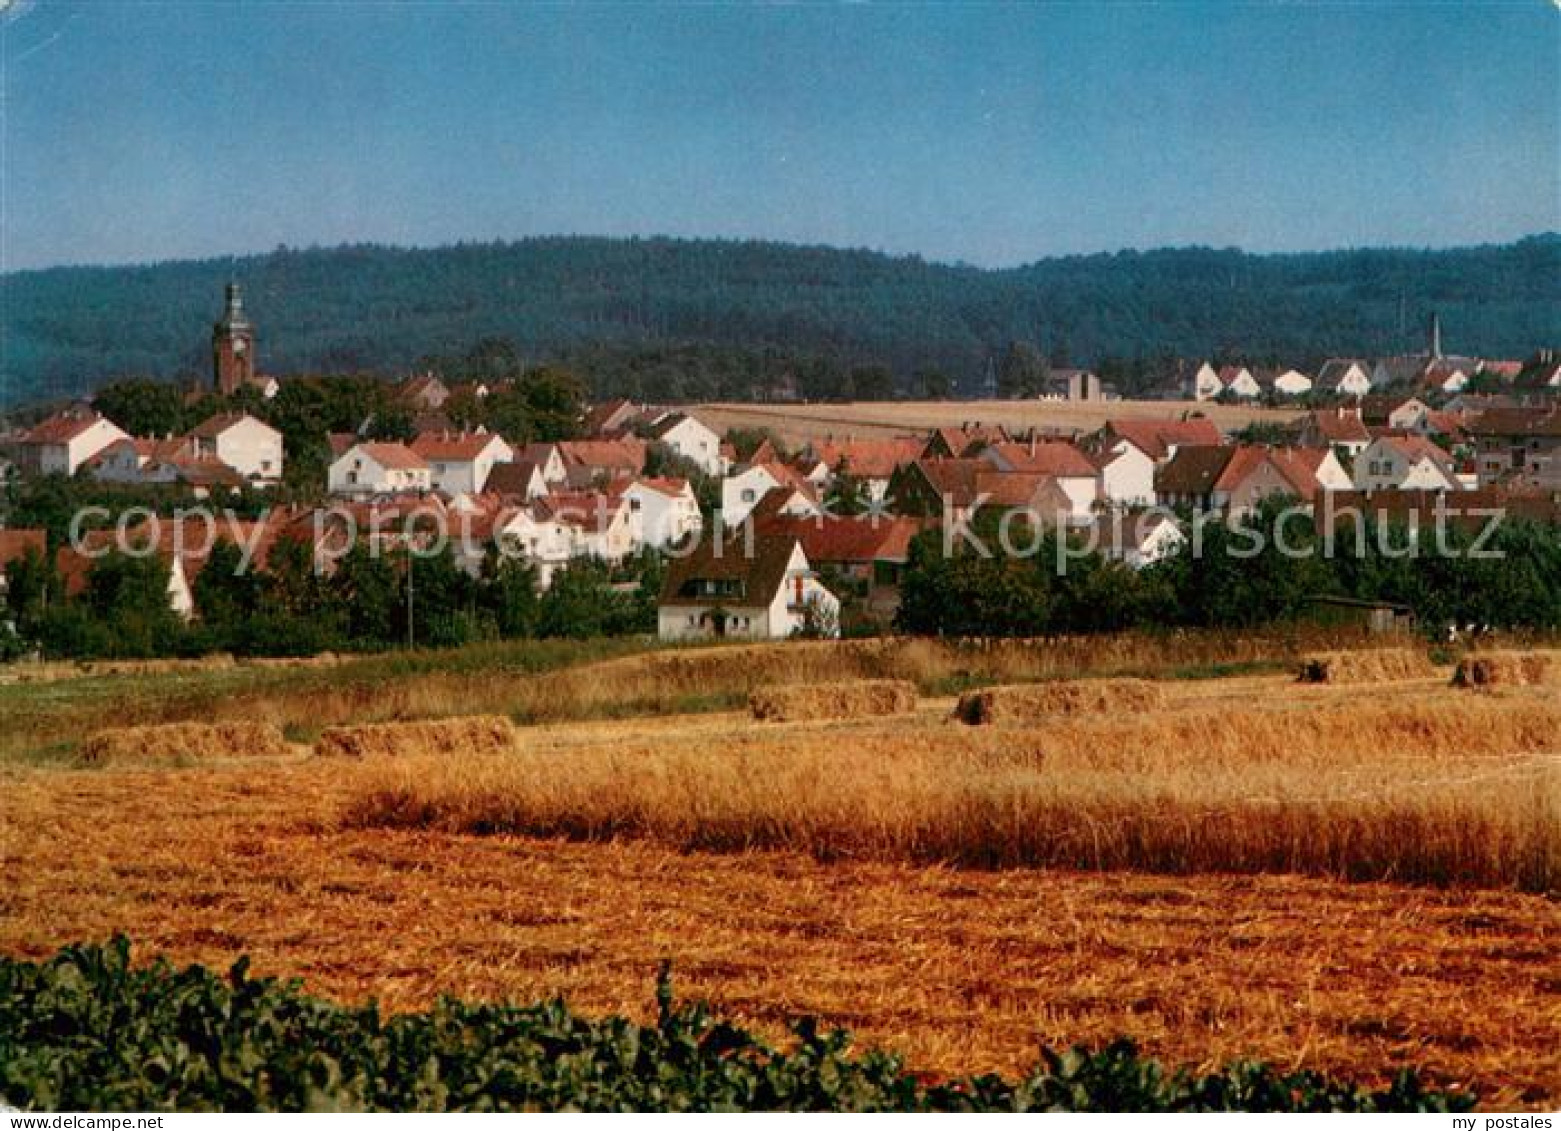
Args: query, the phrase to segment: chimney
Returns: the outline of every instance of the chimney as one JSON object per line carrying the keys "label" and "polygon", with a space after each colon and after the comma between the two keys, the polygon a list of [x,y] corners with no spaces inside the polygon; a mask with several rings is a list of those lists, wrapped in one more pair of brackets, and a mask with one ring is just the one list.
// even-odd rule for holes
{"label": "chimney", "polygon": [[1029,440],[1029,455],[1033,458],[1036,453],[1036,449],[1037,443],[1036,434],[1032,429]]}

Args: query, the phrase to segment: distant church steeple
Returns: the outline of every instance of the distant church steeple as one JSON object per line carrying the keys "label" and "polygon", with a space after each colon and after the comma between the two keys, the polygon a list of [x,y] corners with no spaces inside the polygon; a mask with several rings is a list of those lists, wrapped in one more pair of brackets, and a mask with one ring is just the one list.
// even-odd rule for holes
{"label": "distant church steeple", "polygon": [[227,283],[226,292],[226,303],[223,317],[214,323],[212,338],[214,383],[216,390],[223,395],[231,395],[244,385],[252,382],[254,375],[254,328],[244,312],[239,284],[235,281]]}
{"label": "distant church steeple", "polygon": [[1429,359],[1438,360],[1443,357],[1441,345],[1441,330],[1439,314],[1432,312],[1429,321],[1427,349]]}

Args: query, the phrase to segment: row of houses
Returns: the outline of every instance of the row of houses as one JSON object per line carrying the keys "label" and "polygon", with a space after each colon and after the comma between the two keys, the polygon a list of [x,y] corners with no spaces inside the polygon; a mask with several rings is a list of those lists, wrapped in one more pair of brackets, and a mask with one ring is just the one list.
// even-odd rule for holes
{"label": "row of houses", "polygon": [[270,486],[282,479],[285,446],[279,431],[246,413],[215,414],[184,435],[156,438],[134,437],[94,409],[79,406],[56,413],[34,426],[9,445],[12,457],[22,474],[87,474],[106,483],[185,484],[204,492],[214,487]]}
{"label": "row of houses", "polygon": [[1197,401],[1229,400],[1296,399],[1315,394],[1340,399],[1359,399],[1380,391],[1398,389],[1433,398],[1452,396],[1465,391],[1476,378],[1486,377],[1499,386],[1530,393],[1561,392],[1561,360],[1551,351],[1542,351],[1526,362],[1427,353],[1384,357],[1373,360],[1356,357],[1330,358],[1313,375],[1296,368],[1273,368],[1228,364],[1217,367],[1202,361],[1192,371],[1187,391]]}

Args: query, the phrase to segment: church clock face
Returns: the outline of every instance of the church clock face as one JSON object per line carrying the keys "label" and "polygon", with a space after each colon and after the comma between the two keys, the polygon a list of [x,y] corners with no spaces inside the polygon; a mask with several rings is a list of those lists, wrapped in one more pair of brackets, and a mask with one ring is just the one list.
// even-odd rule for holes
{"label": "church clock face", "polygon": [[236,339],[233,343],[232,348],[234,355],[241,355],[245,353],[248,344],[242,339]]}

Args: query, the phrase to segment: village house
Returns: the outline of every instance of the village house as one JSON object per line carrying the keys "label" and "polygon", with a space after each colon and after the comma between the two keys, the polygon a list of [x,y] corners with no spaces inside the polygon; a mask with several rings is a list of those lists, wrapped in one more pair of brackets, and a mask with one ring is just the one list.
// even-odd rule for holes
{"label": "village house", "polygon": [[28,474],[44,475],[53,474],[74,475],[79,468],[114,442],[129,438],[128,434],[106,418],[94,411],[72,409],[57,413],[41,422],[25,433],[16,446],[16,459],[19,469]]}
{"label": "village house", "polygon": [[593,406],[587,413],[582,427],[586,436],[607,439],[616,438],[628,432],[642,414],[630,400],[618,398]]}
{"label": "village house", "polygon": [[1073,444],[1057,441],[1043,442],[1033,439],[1023,442],[1005,442],[989,445],[978,456],[1000,471],[1024,473],[1051,477],[1066,499],[1069,520],[1085,520],[1092,513],[1100,496],[1100,469]]}
{"label": "village house", "polygon": [[[800,540],[811,566],[858,590],[868,611],[878,617],[892,617],[899,604],[899,589],[909,558],[910,543],[923,526],[917,519],[871,515],[848,516],[765,514],[754,522],[757,537],[794,537]],[[761,504],[761,512],[769,509]]]}
{"label": "village house", "polygon": [[557,445],[565,467],[565,482],[572,488],[589,488],[613,479],[641,474],[645,468],[648,446],[645,441],[630,437],[604,440],[564,441]]}
{"label": "village house", "polygon": [[1371,370],[1367,363],[1357,358],[1334,358],[1326,361],[1320,370],[1314,386],[1317,392],[1344,397],[1359,398],[1368,394],[1372,389]]}
{"label": "village house", "polygon": [[1223,442],[1222,434],[1212,420],[1202,415],[1177,420],[1161,419],[1109,419],[1098,436],[1097,447],[1111,448],[1120,441],[1131,443],[1158,464],[1163,464],[1182,446],[1216,446]]}
{"label": "village house", "polygon": [[436,411],[442,408],[451,396],[451,389],[436,375],[429,372],[416,375],[406,380],[398,389],[399,400],[414,411]]}
{"label": "village house", "polygon": [[717,433],[695,417],[684,412],[669,412],[656,420],[651,427],[651,439],[668,446],[676,455],[692,462],[706,475],[717,476],[724,474],[728,468],[721,452],[721,438]]}
{"label": "village house", "polygon": [[1401,394],[1408,395],[1407,391],[1418,385],[1425,370],[1428,358],[1425,354],[1388,356],[1377,359],[1372,366],[1371,375],[1372,388],[1380,390],[1399,390]]}
{"label": "village house", "polygon": [[1448,396],[1461,392],[1467,387],[1472,376],[1478,370],[1473,367],[1463,367],[1449,360],[1439,360],[1426,366],[1417,383],[1419,388],[1426,393],[1437,396]]}
{"label": "village house", "polygon": [[639,550],[638,533],[629,502],[622,494],[610,491],[582,491],[577,492],[554,492],[535,501],[531,509],[541,518],[565,525],[570,531],[570,558],[587,557],[616,564]]}
{"label": "village house", "polygon": [[1118,439],[1107,448],[1095,447],[1090,456],[1099,473],[1099,491],[1101,501],[1109,507],[1120,508],[1151,504],[1154,500],[1154,485],[1155,461],[1138,446],[1124,439]]}
{"label": "village house", "polygon": [[784,487],[804,495],[816,502],[819,497],[813,484],[790,466],[776,461],[751,465],[725,478],[722,483],[721,520],[728,528],[737,526],[745,520],[762,497],[775,488]]}
{"label": "village house", "polygon": [[84,465],[85,471],[98,481],[125,484],[173,483],[178,481],[177,465],[196,460],[194,442],[187,437],[174,437],[162,440],[126,437],[107,446]]}
{"label": "village house", "polygon": [[1219,396],[1243,400],[1253,400],[1261,397],[1262,389],[1250,369],[1241,365],[1227,365],[1221,367],[1216,375],[1221,387]]}
{"label": "village house", "polygon": [[979,475],[996,472],[991,464],[979,458],[922,458],[899,468],[893,476],[889,490],[898,513],[909,516],[955,522],[968,518],[978,496],[976,486]]}
{"label": "village house", "polygon": [[560,444],[556,442],[534,442],[526,445],[514,455],[514,461],[535,464],[539,469],[544,481],[550,488],[554,485],[563,484],[568,480],[568,467]]}
{"label": "village house", "polygon": [[703,539],[689,555],[675,558],[668,565],[658,603],[658,635],[664,641],[733,637],[753,639],[785,639],[811,625],[826,635],[838,634],[839,601],[817,578],[798,537],[748,537],[741,531],[724,540]]}
{"label": "village house", "polygon": [[638,477],[622,486],[615,486],[626,501],[630,512],[633,534],[637,544],[659,550],[681,543],[690,536],[697,536],[703,527],[703,520],[693,488],[687,480],[679,478]]}
{"label": "village house", "polygon": [[384,495],[405,492],[425,492],[432,489],[432,472],[428,463],[404,444],[396,442],[361,442],[355,444],[332,462],[328,469],[328,489],[331,494],[354,496]]}
{"label": "village house", "polygon": [[1217,399],[1224,390],[1219,373],[1206,361],[1200,363],[1192,375],[1189,390],[1194,400],[1201,401],[1212,401]]}
{"label": "village house", "polygon": [[1451,456],[1427,438],[1412,434],[1384,434],[1375,438],[1354,461],[1354,485],[1357,490],[1405,489],[1451,491],[1463,489]]}
{"label": "village house", "polygon": [[1359,406],[1360,417],[1369,429],[1384,428],[1396,431],[1424,432],[1431,407],[1416,396],[1401,394],[1375,394],[1362,399]]}
{"label": "village house", "polygon": [[431,486],[451,496],[461,493],[476,493],[484,491],[493,468],[514,459],[514,449],[497,433],[444,431],[419,434],[410,445],[410,450],[429,465]]}
{"label": "village house", "polygon": [[1313,379],[1296,368],[1287,368],[1279,371],[1268,369],[1254,371],[1254,376],[1262,391],[1278,399],[1291,399],[1304,396],[1313,389]]}
{"label": "village house", "polygon": [[1057,367],[1050,370],[1046,377],[1045,388],[1041,394],[1043,398],[1067,400],[1073,402],[1087,401],[1092,402],[1104,399],[1104,390],[1098,374],[1086,369],[1066,367]]}
{"label": "village house", "polygon": [[1274,448],[1262,445],[1238,445],[1218,448],[1184,447],[1158,473],[1156,481],[1157,500],[1162,507],[1187,507],[1195,511],[1213,511],[1233,515],[1251,512],[1268,498],[1291,497],[1309,505],[1322,492],[1348,490],[1353,486],[1348,474],[1334,453],[1326,449]]}
{"label": "village house", "polygon": [[1347,459],[1353,459],[1370,444],[1372,436],[1357,407],[1340,407],[1320,409],[1308,415],[1300,429],[1298,441],[1302,446],[1311,447],[1327,446]]}
{"label": "village house", "polygon": [[1561,405],[1490,409],[1466,419],[1465,429],[1475,447],[1476,470],[1481,487],[1514,481],[1550,489],[1561,488]]}
{"label": "village house", "polygon": [[213,459],[231,468],[247,481],[264,485],[273,484],[281,479],[283,468],[284,450],[282,433],[245,412],[216,415],[205,420],[188,434],[193,443],[196,458]]}
{"label": "village house", "polygon": [[556,573],[567,566],[577,555],[577,525],[555,516],[549,508],[538,501],[525,506],[505,511],[493,529],[494,536],[505,541],[513,552],[517,553],[536,570],[538,589],[548,589]]}
{"label": "village house", "polygon": [[898,437],[888,439],[825,441],[812,443],[799,455],[797,463],[810,483],[821,492],[842,472],[861,483],[868,498],[881,501],[887,495],[890,482],[897,468],[919,458],[926,442],[916,437]]}
{"label": "village house", "polygon": [[1561,354],[1554,350],[1546,349],[1539,351],[1523,365],[1513,379],[1513,388],[1529,393],[1553,394],[1561,391]]}
{"label": "village house", "polygon": [[966,423],[957,428],[947,427],[933,429],[929,435],[919,457],[926,460],[963,458],[973,455],[987,445],[1006,441],[1011,438],[1006,430],[1000,426],[984,426],[979,423]]}
{"label": "village house", "polygon": [[519,459],[495,464],[489,470],[482,492],[504,499],[522,502],[528,502],[548,493],[550,487],[543,474],[541,466],[530,460]]}
{"label": "village house", "polygon": [[1149,509],[1134,511],[1114,511],[1096,516],[1088,525],[1074,530],[1072,534],[1107,560],[1121,563],[1133,569],[1140,569],[1174,554],[1186,541],[1186,536],[1175,519],[1162,511]]}

